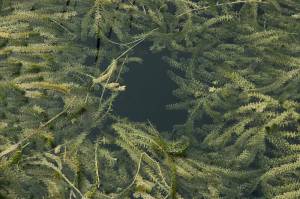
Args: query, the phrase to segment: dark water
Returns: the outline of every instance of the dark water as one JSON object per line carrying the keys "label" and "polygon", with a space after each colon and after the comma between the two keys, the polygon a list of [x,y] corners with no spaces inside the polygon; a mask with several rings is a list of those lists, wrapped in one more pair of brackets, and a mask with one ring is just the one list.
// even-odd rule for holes
{"label": "dark water", "polygon": [[134,51],[138,53],[134,54],[144,59],[142,64],[135,63],[129,65],[129,71],[124,76],[124,83],[127,87],[126,91],[122,93],[114,103],[114,109],[118,115],[126,117],[133,121],[142,122],[149,120],[154,125],[161,131],[171,131],[173,125],[184,122],[185,116],[185,112],[167,110],[165,105],[174,103],[178,100],[172,94],[172,92],[176,87],[175,83],[171,81],[167,74],[168,66],[169,65],[162,60],[164,53],[150,53],[145,45]]}

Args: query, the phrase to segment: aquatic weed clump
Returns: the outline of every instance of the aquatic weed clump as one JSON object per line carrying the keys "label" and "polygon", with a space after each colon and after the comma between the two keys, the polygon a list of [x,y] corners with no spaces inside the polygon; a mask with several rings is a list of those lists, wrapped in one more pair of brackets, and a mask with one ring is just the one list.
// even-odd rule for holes
{"label": "aquatic weed clump", "polygon": [[[222,1],[206,0],[202,1],[180,0],[69,0],[65,1],[53,0],[0,0],[0,198],[9,198],[179,198],[300,198],[299,174],[300,86],[300,54],[299,50],[300,36],[300,5],[298,0],[260,0]],[[181,124],[175,124],[171,132],[160,132],[151,121],[137,122],[117,115],[113,104],[120,94],[128,89],[123,77],[128,73],[133,62],[143,64],[135,50],[146,43],[148,53],[158,53],[163,61],[169,66],[168,77],[178,85],[173,94],[178,98],[177,103],[166,105],[168,110],[184,110],[187,119]]]}

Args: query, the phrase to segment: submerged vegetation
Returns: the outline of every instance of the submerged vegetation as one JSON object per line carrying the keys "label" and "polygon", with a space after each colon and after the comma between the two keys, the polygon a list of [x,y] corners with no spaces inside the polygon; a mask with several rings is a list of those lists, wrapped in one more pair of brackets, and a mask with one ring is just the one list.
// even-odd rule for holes
{"label": "submerged vegetation", "polygon": [[[128,198],[158,199],[203,198],[266,198],[287,199],[300,198],[300,28],[300,4],[299,0],[137,0],[0,0],[0,198],[97,198],[101,199]],[[186,122],[174,125],[173,132],[161,132],[150,122],[138,123],[119,116],[114,112],[114,100],[127,89],[123,79],[133,62],[142,63],[142,57],[135,56],[135,49],[146,42],[150,45],[149,52],[161,53],[162,60],[169,65],[168,75],[178,86],[173,92],[179,101],[165,106],[171,110],[183,110],[187,113]]]}

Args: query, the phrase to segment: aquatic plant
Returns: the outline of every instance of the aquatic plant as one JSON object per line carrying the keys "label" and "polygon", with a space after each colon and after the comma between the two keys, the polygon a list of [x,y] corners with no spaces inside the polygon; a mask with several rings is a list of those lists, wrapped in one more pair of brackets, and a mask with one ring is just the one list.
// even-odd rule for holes
{"label": "aquatic plant", "polygon": [[[300,27],[299,19],[300,5],[297,0],[241,0],[235,1],[145,0],[133,1],[119,0],[51,0],[33,0],[23,1],[0,0],[0,198],[7,198],[279,198],[300,198],[299,172],[300,87],[300,53],[299,49]],[[114,113],[113,103],[120,92],[127,92],[122,77],[130,68],[130,63],[143,61],[141,57],[135,57],[135,47],[145,42],[150,43],[149,52],[161,53],[165,63],[170,65],[169,76],[179,87],[173,91],[179,102],[165,106],[171,110],[180,109],[186,111],[187,117],[183,124],[174,124],[174,132],[160,132],[151,122],[139,123],[120,117]]]}

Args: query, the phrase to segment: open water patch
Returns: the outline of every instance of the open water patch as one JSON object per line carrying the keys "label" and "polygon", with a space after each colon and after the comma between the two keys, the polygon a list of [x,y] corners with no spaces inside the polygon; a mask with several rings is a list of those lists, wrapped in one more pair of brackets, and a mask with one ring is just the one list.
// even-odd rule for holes
{"label": "open water patch", "polygon": [[184,111],[175,111],[166,109],[166,105],[174,103],[179,100],[171,93],[176,88],[176,84],[168,77],[167,72],[169,67],[167,63],[164,62],[162,58],[165,54],[161,53],[152,53],[138,48],[136,55],[143,59],[143,63],[134,63],[130,64],[128,72],[123,77],[123,83],[127,87],[126,91],[122,92],[114,104],[114,109],[117,114],[128,118],[133,121],[140,122],[149,121],[162,131],[171,131],[174,124],[183,123],[186,115]]}

